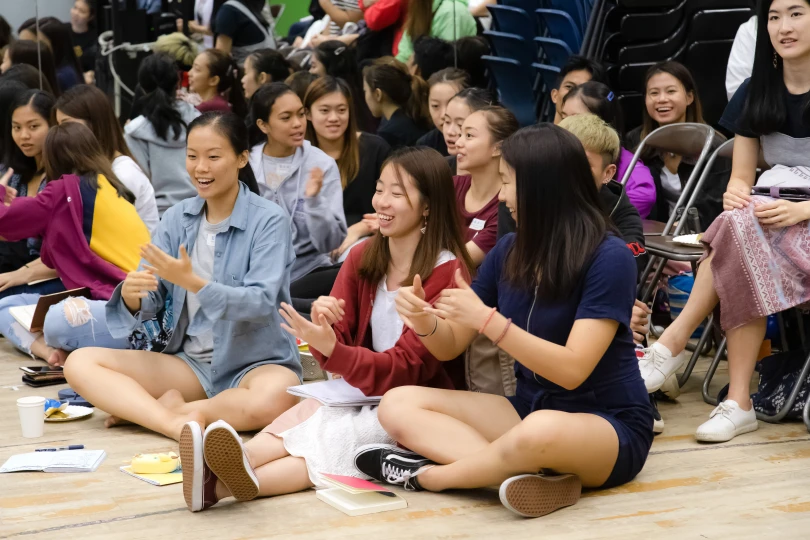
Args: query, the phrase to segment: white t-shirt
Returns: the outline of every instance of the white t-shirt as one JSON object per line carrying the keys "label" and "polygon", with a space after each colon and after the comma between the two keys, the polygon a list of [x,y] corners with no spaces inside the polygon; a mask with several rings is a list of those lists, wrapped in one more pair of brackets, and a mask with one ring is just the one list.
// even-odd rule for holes
{"label": "white t-shirt", "polygon": [[[214,0],[196,0],[195,7],[195,17],[198,23],[207,28],[211,29],[211,21],[214,4]],[[203,40],[204,48],[207,49],[214,48],[215,44],[213,35],[204,35]]]}
{"label": "white t-shirt", "polygon": [[677,173],[672,173],[665,165],[662,169],[661,183],[666,195],[666,198],[669,202],[669,210],[670,212],[674,211],[676,202],[682,191],[682,187],[680,177]]}
{"label": "white t-shirt", "polygon": [[156,202],[154,190],[150,181],[135,161],[126,156],[120,156],[113,161],[112,166],[113,172],[117,177],[135,196],[135,204],[136,210],[149,231],[154,234],[160,219]]}
{"label": "white t-shirt", "polygon": [[281,184],[290,174],[292,170],[295,154],[281,158],[273,157],[262,153],[263,165],[263,170],[265,177],[265,184],[274,191],[278,189]]}
{"label": "white t-shirt", "polygon": [[[375,352],[382,352],[392,348],[401,337],[404,324],[396,311],[395,300],[399,289],[389,291],[384,277],[378,286],[371,314],[372,347]],[[457,259],[455,255],[448,251],[442,251],[434,268],[449,261]]]}
{"label": "white t-shirt", "polygon": [[735,37],[729,57],[725,82],[728,100],[732,97],[741,84],[752,75],[758,25],[757,16],[754,16],[740,26]]}

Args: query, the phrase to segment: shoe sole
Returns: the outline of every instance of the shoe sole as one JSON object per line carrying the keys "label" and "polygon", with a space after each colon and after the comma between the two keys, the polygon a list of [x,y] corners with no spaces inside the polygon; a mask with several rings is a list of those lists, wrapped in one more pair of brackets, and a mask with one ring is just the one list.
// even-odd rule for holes
{"label": "shoe sole", "polygon": [[573,505],[578,501],[581,495],[581,482],[578,476],[574,475],[547,476],[533,475],[521,475],[508,479],[502,483],[499,490],[500,500],[505,507],[520,516],[533,518],[543,516],[562,508]]}
{"label": "shoe sole", "polygon": [[660,390],[667,398],[671,400],[675,400],[679,396],[681,392],[677,376],[673,374],[665,380],[664,384],[661,386]]}
{"label": "shoe sole", "polygon": [[[646,379],[644,380],[646,389],[648,394],[652,394],[659,390],[665,385],[667,380],[674,375],[687,363],[688,359],[685,356],[673,370],[670,374],[666,375],[663,380],[660,384],[651,386],[647,386],[648,381]],[[664,373],[656,368],[656,371],[663,374]]]}
{"label": "shoe sole", "polygon": [[738,436],[758,430],[758,421],[757,423],[737,429],[730,438],[721,437],[709,434],[701,436],[696,433],[695,437],[698,442],[703,442],[718,443],[727,442]]}
{"label": "shoe sole", "polygon": [[244,463],[246,459],[243,452],[241,442],[234,439],[234,434],[224,427],[219,427],[206,432],[204,442],[204,450],[205,460],[211,470],[226,486],[234,497],[240,501],[248,501],[256,498],[259,493],[258,481],[248,464]]}
{"label": "shoe sole", "polygon": [[663,433],[665,426],[663,420],[654,420],[653,431],[654,434],[657,435]]}
{"label": "shoe sole", "polygon": [[186,423],[182,429],[179,444],[183,482],[183,495],[189,511],[196,512],[202,509],[203,462],[202,439],[202,432],[198,423]]}

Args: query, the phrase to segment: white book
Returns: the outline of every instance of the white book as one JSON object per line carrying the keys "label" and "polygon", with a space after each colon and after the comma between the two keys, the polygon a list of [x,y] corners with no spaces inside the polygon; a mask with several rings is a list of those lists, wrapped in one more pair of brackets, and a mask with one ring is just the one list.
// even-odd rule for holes
{"label": "white book", "polygon": [[407,508],[407,501],[393,492],[369,492],[357,494],[352,494],[340,488],[330,488],[316,490],[316,497],[324,502],[350,516],[358,516],[392,510]]}
{"label": "white book", "polygon": [[42,452],[35,452],[11,456],[0,468],[0,473],[28,471],[57,472],[71,473],[78,472],[92,472],[96,470],[106,457],[106,452],[102,450],[66,450],[64,451]]}
{"label": "white book", "polygon": [[351,407],[371,405],[378,405],[383,396],[365,396],[362,391],[349,385],[344,379],[340,378],[309,384],[296,386],[287,388],[287,392],[298,397],[315,399],[324,405],[336,407]]}
{"label": "white book", "polygon": [[33,304],[31,305],[17,306],[9,308],[9,312],[14,318],[25,330],[30,331],[36,311],[37,305]]}

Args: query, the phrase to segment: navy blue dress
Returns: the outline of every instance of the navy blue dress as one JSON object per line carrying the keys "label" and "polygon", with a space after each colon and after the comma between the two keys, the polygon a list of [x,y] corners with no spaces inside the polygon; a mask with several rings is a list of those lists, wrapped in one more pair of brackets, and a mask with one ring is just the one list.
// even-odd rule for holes
{"label": "navy blue dress", "polygon": [[513,324],[546,341],[564,346],[577,319],[611,319],[620,323],[616,335],[602,358],[588,378],[575,390],[567,390],[539,376],[517,361],[515,365],[517,384],[516,395],[510,399],[520,417],[524,418],[534,411],[548,409],[572,413],[589,413],[605,418],[615,429],[619,442],[619,453],[612,473],[602,488],[617,486],[632,480],[643,467],[653,440],[653,414],[648,395],[639,371],[632,334],[629,328],[636,288],[636,264],[632,253],[621,239],[609,234],[598,247],[589,266],[569,299],[551,302],[536,297],[535,291],[518,289],[508,283],[502,273],[506,258],[515,240],[515,234],[508,234],[502,238],[484,260],[472,288],[486,305],[497,308],[502,315],[512,319]]}

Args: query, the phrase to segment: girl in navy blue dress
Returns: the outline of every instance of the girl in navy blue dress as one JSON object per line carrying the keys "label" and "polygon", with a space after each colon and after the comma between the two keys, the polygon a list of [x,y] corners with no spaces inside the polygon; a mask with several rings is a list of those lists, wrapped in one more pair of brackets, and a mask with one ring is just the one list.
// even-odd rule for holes
{"label": "girl in navy blue dress", "polygon": [[642,468],[653,440],[653,416],[646,390],[640,375],[629,324],[635,296],[636,270],[633,255],[605,219],[583,147],[573,135],[547,123],[522,129],[503,143],[500,173],[503,185],[499,196],[517,222],[517,233],[504,236],[486,257],[471,287],[457,274],[458,289],[445,290],[433,306],[426,302],[418,275],[412,287],[401,287],[397,300],[398,313],[436,358],[447,361],[460,355],[480,332],[516,359],[517,395],[508,398],[485,394],[413,387],[396,388],[384,395],[378,418],[391,437],[416,453],[381,445],[359,448],[354,459],[358,469],[372,477],[411,489],[437,491],[455,488],[478,488],[500,484],[500,496],[504,506],[523,516],[536,517],[577,502],[582,487],[609,488],[632,480]]}

